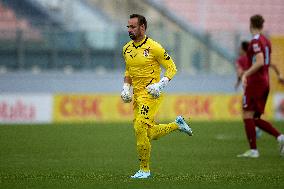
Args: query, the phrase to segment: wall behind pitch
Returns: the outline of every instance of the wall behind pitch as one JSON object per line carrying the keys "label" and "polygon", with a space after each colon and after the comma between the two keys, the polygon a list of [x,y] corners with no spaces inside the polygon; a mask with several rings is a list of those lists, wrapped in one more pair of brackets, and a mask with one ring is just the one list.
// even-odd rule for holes
{"label": "wall behind pitch", "polygon": [[[110,122],[115,122],[132,121],[133,117],[132,104],[123,104],[119,96],[106,94],[57,94],[54,99],[54,122],[82,122],[86,121],[103,122],[101,121]],[[160,121],[165,121],[174,120],[177,115],[182,115],[186,118],[190,118],[192,120],[202,121],[219,120],[241,120],[241,95],[211,94],[206,95],[202,94],[191,95],[187,94],[173,94],[165,96],[158,113],[157,118]],[[271,99],[269,98],[266,110],[265,116],[270,119],[273,118],[273,115]]]}
{"label": "wall behind pitch", "polygon": [[97,121],[99,122],[104,121],[111,122],[124,121],[128,121],[132,119],[132,110],[131,105],[127,104],[123,104],[119,96],[118,95],[100,94],[58,94],[54,96],[54,122],[76,122],[93,121]]}
{"label": "wall behind pitch", "polygon": [[0,123],[6,124],[13,123],[19,124],[26,123],[52,123],[53,101],[53,96],[48,94],[0,94]]}
{"label": "wall behind pitch", "polygon": [[[88,122],[121,122],[132,121],[133,117],[132,104],[124,104],[118,95],[104,94],[74,94],[69,93],[65,94],[58,94],[54,95],[44,94],[0,94],[0,124],[26,123],[30,124],[37,123],[50,123],[54,122],[65,123]],[[219,94],[170,94],[165,96],[157,116],[159,122],[174,120],[177,115],[182,115],[187,119],[189,118],[194,121],[233,120],[241,120],[241,95]],[[280,120],[284,119],[283,107],[284,97],[283,92],[275,95],[270,95],[274,97],[269,99],[267,105],[265,114],[266,118]]]}
{"label": "wall behind pitch", "polygon": [[274,113],[274,118],[277,120],[284,120],[284,93],[276,93],[273,98],[273,107],[275,114]]}
{"label": "wall behind pitch", "polygon": [[[272,53],[271,57],[272,59],[272,63],[276,65],[283,76],[284,72],[283,73],[284,69],[284,36],[273,36],[271,37],[272,47]],[[272,69],[270,69],[271,75],[270,73],[271,83],[271,91],[278,92],[284,92],[284,85],[278,82],[278,78],[276,74],[274,73],[273,73]]]}

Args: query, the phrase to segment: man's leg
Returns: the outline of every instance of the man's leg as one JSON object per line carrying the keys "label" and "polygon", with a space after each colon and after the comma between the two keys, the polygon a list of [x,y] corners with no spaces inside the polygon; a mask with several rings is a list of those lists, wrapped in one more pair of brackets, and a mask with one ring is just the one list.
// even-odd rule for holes
{"label": "man's leg", "polygon": [[250,149],[257,149],[256,144],[256,138],[255,123],[253,118],[254,112],[250,111],[245,111],[244,109],[243,114],[243,120],[245,128],[247,138],[249,143]]}
{"label": "man's leg", "polygon": [[259,128],[270,134],[276,138],[282,134],[277,130],[277,129],[272,126],[272,124],[264,120],[259,118],[260,119],[255,119],[254,121],[256,125],[258,125]]}
{"label": "man's leg", "polygon": [[154,127],[154,116],[155,116],[161,101],[161,98],[157,99],[149,98],[151,97],[147,95],[145,96],[141,96],[137,98],[134,104],[134,109],[135,115],[134,126],[137,143],[137,148],[138,156],[140,163],[140,170],[147,172],[150,171],[149,165],[151,148],[150,140],[149,135],[151,126],[152,127]]}
{"label": "man's leg", "polygon": [[137,143],[137,148],[138,156],[140,163],[140,170],[147,172],[150,171],[149,165],[151,148],[150,140],[149,140],[147,132],[148,128],[148,126],[142,119],[138,117],[135,121],[134,126]]}
{"label": "man's leg", "polygon": [[253,117],[254,112],[250,111],[243,110],[243,119],[246,133],[250,148],[251,149],[242,154],[238,155],[238,157],[246,157],[255,158],[259,157],[259,154],[256,145],[256,136],[255,125]]}
{"label": "man's leg", "polygon": [[177,130],[179,127],[177,123],[175,122],[171,122],[173,123],[165,124],[160,124],[152,126],[148,131],[148,136],[150,140],[155,140],[170,133],[171,132]]}
{"label": "man's leg", "polygon": [[260,128],[270,134],[276,138],[279,144],[280,156],[284,156],[284,135],[280,133],[277,129],[272,126],[272,124],[267,121],[264,120],[259,118],[260,119],[255,119],[255,122],[259,127]]}

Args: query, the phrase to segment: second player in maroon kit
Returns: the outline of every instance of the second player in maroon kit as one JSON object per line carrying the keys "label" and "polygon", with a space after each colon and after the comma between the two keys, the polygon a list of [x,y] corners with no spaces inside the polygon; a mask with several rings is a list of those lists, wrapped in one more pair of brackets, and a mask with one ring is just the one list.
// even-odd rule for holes
{"label": "second player in maroon kit", "polygon": [[251,67],[255,63],[256,59],[256,55],[259,53],[263,55],[264,60],[264,64],[253,74],[247,77],[247,82],[243,99],[243,108],[246,110],[250,110],[255,111],[254,117],[259,117],[264,111],[265,106],[269,92],[269,70],[271,47],[270,41],[262,34],[256,34],[253,38],[249,45],[247,53],[248,59],[248,67]]}
{"label": "second player in maroon kit", "polygon": [[247,52],[249,69],[244,72],[242,76],[242,83],[244,88],[243,103],[243,120],[245,125],[245,129],[249,144],[250,148],[251,149],[242,154],[238,155],[238,157],[248,157],[255,158],[259,157],[259,153],[257,149],[256,142],[256,133],[255,129],[256,125],[261,129],[266,132],[274,136],[278,140],[280,148],[280,155],[283,156],[284,154],[284,136],[275,128],[268,122],[260,118],[264,112],[265,106],[269,92],[269,71],[271,48],[271,44],[269,40],[262,34],[262,30],[264,21],[263,17],[260,15],[255,15],[250,18],[250,30],[253,36],[253,38],[250,43]]}
{"label": "second player in maroon kit", "polygon": [[248,41],[242,41],[241,45],[240,46],[239,53],[239,57],[237,59],[235,63],[235,67],[237,75],[237,81],[235,85],[235,90],[236,88],[236,91],[240,84],[242,75],[246,69],[247,70],[249,68],[248,66],[248,62],[247,51],[249,43]]}

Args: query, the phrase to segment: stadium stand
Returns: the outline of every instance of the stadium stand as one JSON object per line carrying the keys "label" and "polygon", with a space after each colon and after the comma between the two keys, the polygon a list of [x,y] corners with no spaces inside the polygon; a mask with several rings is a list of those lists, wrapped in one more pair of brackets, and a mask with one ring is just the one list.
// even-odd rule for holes
{"label": "stadium stand", "polygon": [[17,51],[20,55],[22,49],[21,46],[25,44],[27,46],[32,43],[37,43],[41,41],[42,37],[40,31],[33,27],[32,26],[27,19],[22,18],[18,18],[13,10],[6,6],[0,3],[0,45],[1,61],[0,65],[2,70],[11,69],[17,69],[22,62],[15,54]]}
{"label": "stadium stand", "polygon": [[6,7],[0,3],[0,38],[3,39],[15,39],[17,36],[17,32],[21,31],[22,33],[23,31],[23,36],[24,40],[38,40],[41,38],[40,34],[36,29],[31,27],[30,23],[26,19],[18,18],[16,16],[12,9]]}
{"label": "stadium stand", "polygon": [[[105,24],[99,24],[100,18],[96,17],[92,14],[92,10],[88,12],[86,6],[88,6],[81,3],[79,7],[75,2],[82,2],[80,1],[72,1],[76,10],[71,9],[75,12],[68,19],[68,13],[64,14],[59,10],[67,10],[63,7],[58,7],[38,3],[49,1],[26,0],[19,2],[13,0],[9,1],[4,0],[1,6],[0,31],[0,54],[1,62],[0,64],[1,70],[9,71],[18,70],[37,70],[35,71],[65,69],[69,70],[94,69],[98,67],[103,67],[107,69],[113,69],[113,51],[115,43],[115,33],[109,28],[110,33],[100,27],[105,27]],[[60,1],[60,5],[64,6],[68,5],[68,2]],[[89,24],[95,20],[96,24]],[[95,28],[100,30],[93,30]]]}
{"label": "stadium stand", "polygon": [[243,38],[249,38],[248,24],[250,16],[254,14],[261,14],[266,18],[265,28],[266,28],[265,32],[269,35],[283,35],[284,31],[284,27],[281,23],[284,18],[284,3],[280,0],[273,0],[269,1],[263,0],[256,0],[252,1],[242,0],[235,1],[221,0],[208,0],[204,1],[194,0],[180,0],[176,1],[166,0],[161,1],[170,9],[197,28],[204,30],[210,33],[213,39],[232,51],[236,50],[236,47],[240,40],[238,37]]}
{"label": "stadium stand", "polygon": [[182,16],[197,27],[204,29],[211,32],[214,31],[229,31],[233,32],[236,31],[247,32],[248,28],[248,22],[249,17],[253,14],[261,14],[265,17],[266,21],[266,27],[268,30],[267,32],[271,35],[278,35],[284,33],[284,27],[282,24],[278,24],[284,19],[283,9],[284,11],[284,4],[282,0],[273,0],[269,1],[263,0],[256,0],[252,1],[242,0],[235,1],[221,0],[209,0],[205,1],[193,0],[181,0],[175,1],[167,0],[163,0],[167,6],[174,10],[178,14]]}
{"label": "stadium stand", "polygon": [[[218,44],[213,44],[208,36],[201,32],[195,30],[182,20],[178,20],[169,10],[152,0],[135,1],[125,0],[112,0],[108,1],[92,0],[52,1],[46,0],[25,0],[18,2],[15,0],[4,0],[2,3],[12,11],[15,18],[25,20],[26,23],[30,23],[29,28],[35,28],[40,31],[41,41],[32,44],[31,40],[25,41],[19,37],[19,30],[15,30],[14,43],[8,44],[12,47],[11,52],[2,55],[3,59],[7,59],[8,63],[2,62],[12,69],[29,69],[33,68],[47,70],[70,68],[74,70],[91,69],[123,69],[123,67],[113,63],[122,61],[121,55],[119,50],[125,43],[128,39],[125,29],[125,24],[130,13],[137,12],[143,14],[151,20],[150,25],[149,35],[161,42],[171,54],[176,61],[177,65],[182,71],[193,74],[199,72],[213,72],[221,74],[228,72],[232,72],[232,67],[228,64],[232,59],[232,55],[227,54],[225,48],[218,48]],[[221,64],[226,65],[224,70],[214,70],[216,64]],[[187,46],[190,40],[191,45]],[[199,49],[194,48],[197,45]]]}
{"label": "stadium stand", "polygon": [[[121,33],[125,32],[125,23],[127,23],[128,16],[133,13],[139,13],[145,15],[149,20],[149,28],[148,34],[161,43],[170,53],[176,62],[181,71],[193,74],[200,72],[207,72],[212,71],[217,73],[220,70],[214,70],[214,65],[219,63],[226,64],[234,59],[233,53],[226,50],[219,45],[212,42],[209,35],[199,30],[195,30],[195,28],[190,26],[185,20],[176,17],[176,14],[163,5],[160,1],[148,0],[139,1],[123,0],[111,0],[107,1],[93,0],[86,0],[90,5],[98,8],[107,14],[120,25]],[[216,59],[212,58],[212,64],[209,64],[208,57],[219,57]],[[224,72],[232,72],[232,68],[226,65],[224,67],[230,69]],[[198,45],[199,49],[193,48]],[[195,64],[191,63],[195,61]],[[202,65],[200,66],[194,66],[196,65]]]}
{"label": "stadium stand", "polygon": [[[17,35],[12,43],[6,44],[0,40],[0,71],[2,91],[24,92],[31,89],[37,92],[59,92],[70,91],[80,92],[89,91],[112,92],[119,91],[121,81],[117,79],[122,74],[124,66],[121,54],[121,48],[129,39],[125,26],[127,22],[129,14],[136,12],[145,15],[149,21],[148,35],[161,43],[171,55],[175,61],[179,71],[175,81],[175,87],[168,91],[195,92],[233,91],[233,83],[235,79],[233,63],[235,51],[234,46],[237,42],[241,30],[247,32],[247,18],[243,17],[243,25],[234,14],[230,17],[230,12],[234,12],[237,7],[236,2],[232,5],[226,1],[218,0],[203,1],[191,0],[178,0],[173,2],[168,0],[110,0],[106,1],[98,0],[20,0],[3,0],[1,5],[9,12],[11,18],[24,21],[23,28],[39,31],[40,40],[36,42],[29,40],[23,40]],[[203,14],[207,15],[212,13],[216,16],[210,16],[211,22],[215,21],[220,23],[209,25]],[[221,40],[229,41],[234,38],[229,49],[227,44],[220,44]],[[101,83],[113,83],[111,88],[102,88]],[[17,71],[21,72],[22,81],[15,79],[11,80],[15,75],[19,75]],[[213,33],[221,34],[220,41]],[[8,69],[8,75],[3,68],[4,64]],[[223,7],[223,11],[218,10],[221,3]],[[218,29],[222,28],[222,32],[213,29]],[[13,87],[8,83],[13,81]],[[4,23],[2,27],[10,24]],[[246,9],[246,5],[241,8]],[[107,75],[104,73],[112,73]]]}

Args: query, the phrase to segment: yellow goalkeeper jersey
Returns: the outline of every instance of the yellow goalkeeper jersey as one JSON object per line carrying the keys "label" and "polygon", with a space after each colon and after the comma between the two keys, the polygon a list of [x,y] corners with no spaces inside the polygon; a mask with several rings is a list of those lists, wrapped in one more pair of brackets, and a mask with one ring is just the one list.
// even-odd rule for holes
{"label": "yellow goalkeeper jersey", "polygon": [[172,59],[161,45],[145,35],[144,39],[137,43],[132,40],[126,44],[123,48],[123,55],[126,65],[125,76],[129,76],[132,80],[132,84],[135,95],[147,92],[146,91],[146,87],[150,84],[154,83],[159,82],[161,73],[161,65],[164,67],[165,71],[164,75],[170,79],[175,75],[177,70],[175,65]]}

